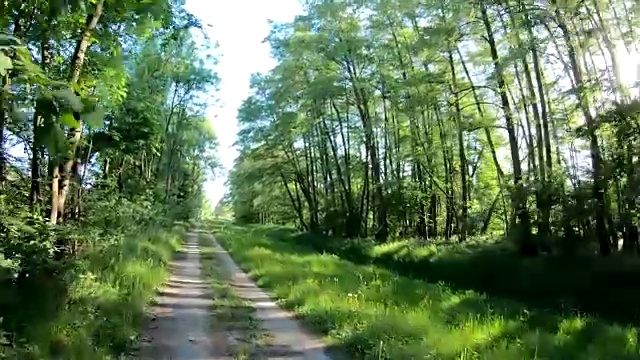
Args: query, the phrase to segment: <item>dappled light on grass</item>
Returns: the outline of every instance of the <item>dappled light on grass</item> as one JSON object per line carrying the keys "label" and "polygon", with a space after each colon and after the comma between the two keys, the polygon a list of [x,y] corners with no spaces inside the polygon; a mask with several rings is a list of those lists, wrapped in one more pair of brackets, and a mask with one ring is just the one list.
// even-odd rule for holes
{"label": "dappled light on grass", "polygon": [[[310,325],[327,334],[330,339],[346,348],[353,356],[376,359],[426,358],[449,359],[640,359],[636,328],[629,326],[618,326],[591,318],[568,314],[562,317],[528,308],[519,303],[490,297],[474,291],[454,290],[442,283],[435,283],[403,277],[375,265],[359,265],[342,259],[335,255],[316,253],[307,246],[284,237],[274,237],[269,227],[240,227],[226,224],[223,231],[217,232],[217,237],[260,284],[272,290],[286,305],[301,315]],[[401,251],[411,245],[407,243],[394,243],[379,251]]]}
{"label": "dappled light on grass", "polygon": [[100,359],[110,359],[126,350],[136,342],[146,306],[155,295],[155,291],[167,276],[166,266],[172,255],[180,245],[179,232],[152,231],[137,236],[111,240],[101,239],[93,244],[89,244],[89,250],[78,261],[74,270],[66,274],[65,282],[67,286],[66,297],[56,300],[65,304],[47,320],[29,318],[29,314],[16,314],[17,320],[28,325],[22,331],[22,336],[30,340],[31,345],[20,350],[16,356],[29,358]]}
{"label": "dappled light on grass", "polygon": [[[94,314],[86,324],[87,331],[84,337],[79,337],[74,331],[59,335],[58,340],[80,348],[93,344],[108,350],[123,351],[136,340],[146,304],[155,296],[155,290],[163,282],[167,275],[166,265],[179,244],[177,236],[159,232],[149,234],[139,238],[132,238],[111,244],[90,256],[85,265],[90,269],[95,268],[99,275],[90,282],[76,284],[77,292],[71,301],[84,303],[85,310]],[[111,260],[107,265],[99,258]],[[92,354],[87,351],[86,356]]]}

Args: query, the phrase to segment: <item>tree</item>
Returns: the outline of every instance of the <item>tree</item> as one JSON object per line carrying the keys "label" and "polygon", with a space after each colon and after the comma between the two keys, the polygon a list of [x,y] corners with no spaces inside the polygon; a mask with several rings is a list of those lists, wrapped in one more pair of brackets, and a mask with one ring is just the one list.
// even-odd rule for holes
{"label": "tree", "polygon": [[[219,166],[216,135],[204,113],[206,106],[203,95],[215,92],[218,80],[210,65],[216,62],[203,57],[203,47],[191,34],[200,27],[194,16],[183,10],[181,1],[17,1],[9,0],[0,2],[0,210],[0,290],[4,292],[43,301],[32,309],[46,308],[45,300],[55,296],[65,300],[61,290],[49,287],[74,277],[93,246],[117,243],[116,239],[155,226],[163,228],[178,220],[188,221],[199,217],[204,203],[203,183],[217,174]],[[18,307],[12,308],[0,301],[0,318],[17,343],[28,337]],[[15,156],[7,150],[17,145],[25,150],[22,155]],[[4,258],[16,267],[4,267]]]}
{"label": "tree", "polygon": [[[596,240],[601,254],[607,255],[617,248],[618,236],[630,236],[629,244],[635,244],[637,224],[625,209],[632,208],[629,198],[620,194],[632,172],[613,176],[622,167],[631,169],[635,159],[616,145],[623,137],[632,137],[626,124],[635,117],[628,85],[621,77],[619,45],[631,54],[637,35],[637,22],[630,14],[635,5],[628,1],[536,2],[522,0],[466,2],[418,2],[411,0],[387,0],[375,3],[306,1],[306,14],[287,24],[275,24],[268,39],[279,64],[269,73],[254,77],[253,92],[240,109],[240,155],[230,179],[232,199],[237,215],[257,212],[255,193],[287,194],[279,200],[302,227],[350,237],[374,235],[382,240],[391,234],[429,238],[440,236],[465,241],[469,234],[506,231],[524,256],[552,250],[566,251],[576,236]],[[270,159],[270,170],[261,172],[260,186],[240,176],[261,161],[255,159]],[[278,216],[267,209],[269,222],[292,221],[291,216],[278,209]],[[582,173],[576,158],[591,158],[591,174]],[[588,187],[594,201],[585,201],[581,194]],[[604,125],[605,118],[614,122],[615,131]]]}

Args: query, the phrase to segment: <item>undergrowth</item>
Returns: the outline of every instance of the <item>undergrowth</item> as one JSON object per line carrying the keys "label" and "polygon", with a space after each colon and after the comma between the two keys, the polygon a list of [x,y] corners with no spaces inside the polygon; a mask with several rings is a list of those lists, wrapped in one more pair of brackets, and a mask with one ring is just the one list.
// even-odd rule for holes
{"label": "undergrowth", "polygon": [[[72,226],[56,229],[36,224],[32,236],[22,228],[15,230],[15,239],[22,239],[26,245],[18,249],[19,241],[12,241],[11,234],[6,234],[0,243],[0,252],[14,257],[0,264],[0,335],[4,345],[0,349],[0,358],[15,359],[89,359],[94,360],[123,358],[137,341],[146,307],[155,295],[156,290],[167,277],[167,265],[173,254],[181,245],[180,240],[184,231],[182,225],[171,226],[165,223],[146,221],[133,217],[126,222],[112,214],[100,217],[100,222],[77,228]],[[28,252],[26,246],[37,240],[42,244],[51,243],[62,237],[68,243],[76,243],[78,247],[73,255],[58,261],[44,246],[31,245],[35,250]],[[122,210],[116,215],[127,217],[132,215]]]}
{"label": "undergrowth", "polygon": [[[374,246],[362,254],[362,261],[350,261],[329,253],[320,253],[311,244],[298,241],[288,229],[264,226],[238,226],[220,222],[215,229],[218,240],[226,246],[243,268],[249,271],[259,284],[273,291],[277,297],[285,301],[285,306],[296,311],[309,324],[328,335],[330,339],[345,348],[353,358],[370,359],[634,359],[640,359],[637,328],[630,325],[617,325],[597,318],[568,311],[559,313],[528,306],[521,302],[488,295],[478,291],[458,289],[439,281],[432,282],[402,275],[370,260],[368,265],[364,258],[374,256],[369,252],[390,253],[387,245]],[[425,247],[419,250],[425,252],[433,251]]]}

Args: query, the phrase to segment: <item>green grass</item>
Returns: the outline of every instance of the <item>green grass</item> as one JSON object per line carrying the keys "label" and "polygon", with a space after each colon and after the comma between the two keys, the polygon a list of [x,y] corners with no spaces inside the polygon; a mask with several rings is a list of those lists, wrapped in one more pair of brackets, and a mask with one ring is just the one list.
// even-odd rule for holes
{"label": "green grass", "polygon": [[[568,313],[564,316],[527,306],[520,302],[491,297],[476,291],[454,289],[442,282],[431,282],[401,276],[381,266],[354,263],[328,253],[323,254],[304,243],[293,241],[290,230],[275,227],[257,226],[240,227],[226,223],[216,226],[217,239],[232,253],[237,262],[257,280],[258,284],[271,290],[289,308],[294,310],[309,324],[326,334],[331,341],[343,347],[353,358],[374,359],[634,359],[640,359],[637,328],[612,324],[596,318]],[[381,248],[376,248],[378,252],[389,253]]]}
{"label": "green grass", "polygon": [[54,281],[57,285],[49,288],[43,287],[36,280],[15,297],[19,300],[12,305],[19,310],[9,316],[12,323],[20,325],[20,338],[6,356],[10,358],[33,359],[89,359],[93,360],[121,358],[136,342],[144,316],[146,307],[155,296],[156,289],[164,282],[168,274],[166,266],[181,243],[182,231],[176,227],[171,231],[156,230],[129,237],[116,237],[108,240],[94,239],[84,245],[85,249],[82,254],[61,277],[42,275],[46,282]]}

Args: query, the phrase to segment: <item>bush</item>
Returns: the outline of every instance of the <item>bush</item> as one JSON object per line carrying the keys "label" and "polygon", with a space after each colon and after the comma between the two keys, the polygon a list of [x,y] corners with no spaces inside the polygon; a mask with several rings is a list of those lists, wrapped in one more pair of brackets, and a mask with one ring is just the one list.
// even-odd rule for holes
{"label": "bush", "polygon": [[[163,222],[153,221],[158,212],[147,211],[151,204],[135,203],[120,199],[110,201],[103,199],[87,213],[89,217],[81,226],[74,224],[52,227],[42,219],[33,218],[27,211],[0,218],[0,222],[7,230],[0,237],[0,314],[3,319],[0,335],[9,344],[4,349],[13,351],[12,356],[28,359],[58,358],[71,359],[105,359],[116,358],[136,341],[145,308],[167,276],[166,266],[179,245],[183,229],[179,226],[172,227]],[[65,254],[61,257],[55,246],[64,246]]]}

